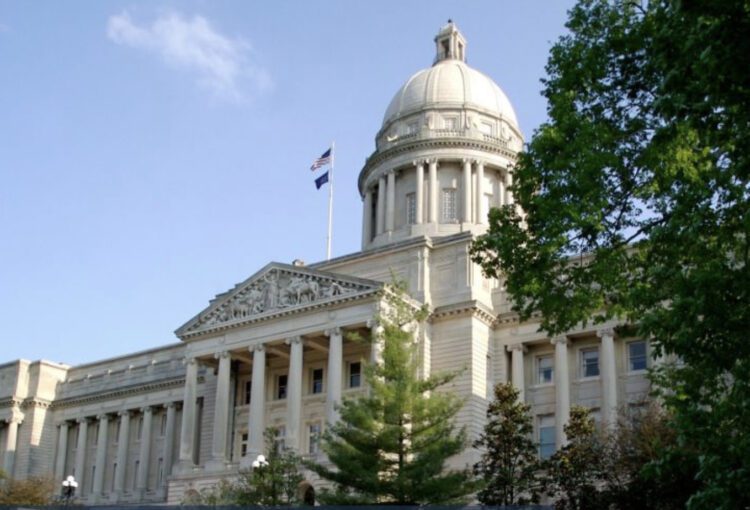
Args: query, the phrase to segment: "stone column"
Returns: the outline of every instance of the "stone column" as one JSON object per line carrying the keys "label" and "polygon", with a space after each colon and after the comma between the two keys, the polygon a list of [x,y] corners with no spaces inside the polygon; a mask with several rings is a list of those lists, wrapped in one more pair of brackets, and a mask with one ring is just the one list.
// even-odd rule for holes
{"label": "stone column", "polygon": [[5,450],[3,462],[3,470],[11,477],[13,477],[15,459],[15,455],[17,447],[17,443],[18,427],[21,422],[21,418],[13,415],[7,422],[5,441]]}
{"label": "stone column", "polygon": [[227,456],[227,439],[229,420],[229,414],[230,408],[229,404],[231,367],[231,355],[226,350],[215,354],[215,358],[219,360],[217,381],[215,399],[214,422],[212,448],[212,457],[207,467],[210,469],[223,469],[228,461]]}
{"label": "stone column", "polygon": [[615,360],[614,339],[614,331],[610,328],[598,330],[597,335],[601,340],[601,370],[602,392],[602,421],[611,427],[617,424],[617,377]]}
{"label": "stone column", "polygon": [[383,233],[385,229],[385,219],[386,215],[385,211],[386,205],[386,181],[385,176],[381,176],[378,181],[378,195],[377,199],[376,222],[376,235],[379,235]]}
{"label": "stone column", "polygon": [[195,433],[197,386],[198,364],[196,358],[185,358],[186,371],[180,439],[179,461],[181,470],[189,471],[194,465],[194,445]]}
{"label": "stone column", "polygon": [[390,170],[387,175],[387,184],[386,207],[386,211],[385,230],[388,232],[392,232],[395,227],[395,179],[396,175],[394,170]]}
{"label": "stone column", "polygon": [[416,180],[415,203],[416,208],[415,221],[416,224],[422,224],[424,220],[424,165],[423,161],[415,162],[416,168]]}
{"label": "stone column", "polygon": [[176,405],[174,402],[170,402],[165,405],[167,415],[166,420],[166,432],[164,442],[164,468],[163,484],[165,487],[167,478],[171,473],[172,465],[174,454],[174,441],[175,433],[176,411]]}
{"label": "stone column", "polygon": [[362,244],[363,248],[372,241],[372,189],[367,188],[365,192],[363,208]]}
{"label": "stone column", "polygon": [[429,161],[429,217],[428,219],[429,223],[438,223],[438,191],[437,168],[437,159],[433,159]]}
{"label": "stone column", "polygon": [[127,469],[129,440],[130,436],[129,430],[130,422],[130,411],[126,410],[118,413],[120,418],[120,423],[117,450],[116,455],[117,467],[114,474],[113,494],[110,499],[115,502],[122,498],[125,484],[125,476]]}
{"label": "stone column", "polygon": [[249,467],[256,456],[264,451],[265,401],[265,377],[266,354],[265,349],[263,345],[254,346],[251,391],[251,398],[248,423],[249,435],[247,454],[243,459],[243,467]]}
{"label": "stone column", "polygon": [[108,444],[108,431],[109,417],[106,413],[98,416],[98,431],[94,478],[93,483],[92,494],[95,501],[99,501],[103,491],[104,475],[106,471],[106,455]]}
{"label": "stone column", "polygon": [[471,185],[471,160],[467,159],[463,159],[463,182],[462,186],[463,190],[463,210],[462,221],[466,223],[471,223],[472,219],[472,203],[471,198],[472,194]]}
{"label": "stone column", "polygon": [[555,347],[555,363],[554,368],[555,390],[555,415],[556,437],[556,447],[560,448],[567,442],[567,438],[563,428],[569,420],[570,408],[570,393],[568,363],[568,340],[566,336],[559,336],[550,340]]}
{"label": "stone column", "polygon": [[289,339],[285,342],[290,345],[290,356],[287,387],[287,413],[286,436],[286,445],[290,448],[299,452],[300,446],[301,413],[302,403],[303,348],[303,343],[301,337],[297,336]]}
{"label": "stone column", "polygon": [[57,485],[58,492],[60,492],[62,487],[60,484],[66,477],[65,468],[67,457],[67,446],[69,425],[67,421],[64,421],[59,424],[59,432],[57,450],[57,455],[54,474]]}
{"label": "stone column", "polygon": [[377,365],[382,363],[382,345],[380,337],[382,333],[382,327],[373,319],[367,321],[367,326],[371,331],[371,353],[370,360],[373,365]]}
{"label": "stone column", "polygon": [[486,212],[484,209],[484,161],[477,161],[476,166],[476,173],[477,177],[476,186],[477,186],[475,198],[476,218],[476,224],[487,224]]}
{"label": "stone column", "polygon": [[343,347],[342,333],[340,328],[336,327],[324,332],[329,338],[327,391],[326,410],[326,418],[328,423],[335,423],[338,419],[338,411],[336,408],[341,400],[342,383]]}
{"label": "stone column", "polygon": [[524,362],[524,354],[526,351],[526,347],[520,343],[518,344],[514,344],[507,347],[512,356],[511,364],[512,376],[512,384],[519,392],[519,402],[525,402],[525,385]]}
{"label": "stone column", "polygon": [[147,406],[141,409],[143,416],[141,435],[141,442],[139,456],[139,468],[137,473],[136,486],[137,499],[142,500],[147,490],[150,454],[151,452],[151,440],[152,420],[153,412],[152,408]]}
{"label": "stone column", "polygon": [[78,429],[76,453],[75,460],[74,475],[79,485],[78,492],[79,497],[83,495],[85,475],[85,467],[88,424],[88,420],[85,418],[81,418],[77,420],[78,424]]}

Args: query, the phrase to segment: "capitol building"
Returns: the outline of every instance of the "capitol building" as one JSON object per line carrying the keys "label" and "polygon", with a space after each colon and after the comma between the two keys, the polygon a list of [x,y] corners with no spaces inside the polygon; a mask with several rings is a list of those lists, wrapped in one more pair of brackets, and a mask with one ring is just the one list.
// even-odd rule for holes
{"label": "capitol building", "polygon": [[[431,314],[417,336],[425,372],[461,369],[459,376],[445,388],[464,399],[456,424],[466,428],[470,440],[478,437],[486,421],[486,408],[496,382],[512,381],[531,408],[540,456],[547,456],[566,440],[563,429],[572,404],[587,406],[601,424],[613,423],[619,410],[640,404],[648,393],[649,348],[645,340],[618,336],[614,322],[572,330],[551,339],[539,330],[539,321],[519,322],[501,281],[486,278],[468,254],[473,238],[486,231],[488,209],[515,202],[510,189],[516,157],[524,142],[513,107],[502,89],[489,77],[466,64],[467,41],[450,21],[436,34],[433,64],[408,78],[387,107],[374,147],[359,175],[357,190],[362,200],[362,251],[312,264],[271,262],[232,288],[208,300],[208,305],[176,330],[177,343],[77,366],[44,361],[15,360],[0,365],[0,456],[3,470],[15,478],[52,475],[57,483],[72,474],[79,481],[78,497],[83,504],[176,502],[251,464],[264,449],[263,429],[277,426],[281,443],[305,456],[320,458],[320,435],[337,417],[337,403],[366,391],[363,366],[377,360],[378,352],[368,344],[351,341],[349,333],[370,336],[385,287],[394,273],[407,282],[412,299],[428,305]],[[450,463],[462,467],[476,462],[481,452],[468,448]],[[310,498],[321,482],[307,472],[299,492]]]}

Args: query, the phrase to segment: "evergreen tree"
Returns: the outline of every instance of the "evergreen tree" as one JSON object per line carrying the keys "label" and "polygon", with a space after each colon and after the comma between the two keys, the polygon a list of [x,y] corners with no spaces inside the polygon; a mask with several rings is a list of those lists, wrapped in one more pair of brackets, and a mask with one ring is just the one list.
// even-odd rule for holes
{"label": "evergreen tree", "polygon": [[548,494],[556,498],[555,509],[560,510],[598,510],[606,507],[601,489],[606,478],[605,459],[605,445],[596,429],[596,425],[588,410],[578,406],[572,406],[570,414],[570,418],[564,429],[568,440],[545,464],[548,477],[546,481]]}
{"label": "evergreen tree", "polygon": [[324,464],[310,464],[309,468],[334,484],[333,491],[323,491],[319,499],[328,504],[422,504],[459,502],[473,490],[469,470],[446,470],[446,461],[463,450],[466,442],[464,430],[456,431],[453,421],[462,404],[454,395],[435,390],[454,378],[456,374],[434,374],[420,378],[421,361],[414,336],[415,331],[426,316],[427,307],[418,308],[408,299],[402,282],[386,287],[383,310],[377,319],[380,327],[372,341],[382,345],[382,363],[365,368],[365,377],[370,388],[367,395],[344,401],[340,408],[340,421],[329,426],[323,437],[322,448],[333,465],[333,470]]}
{"label": "evergreen tree", "polygon": [[487,423],[480,438],[474,443],[474,447],[484,450],[481,459],[474,467],[474,472],[483,481],[483,487],[476,496],[483,505],[521,505],[538,502],[540,489],[538,446],[532,439],[533,428],[532,419],[529,413],[530,406],[519,401],[519,392],[511,383],[498,383],[494,389],[494,399],[490,404],[487,411]]}

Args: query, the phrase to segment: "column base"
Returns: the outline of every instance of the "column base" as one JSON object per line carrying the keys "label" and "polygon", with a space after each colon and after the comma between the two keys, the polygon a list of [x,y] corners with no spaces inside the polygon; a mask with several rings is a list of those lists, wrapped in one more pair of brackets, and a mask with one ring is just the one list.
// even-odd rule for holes
{"label": "column base", "polygon": [[216,459],[212,459],[205,463],[205,471],[214,472],[227,470],[231,466],[231,462],[226,459],[220,458]]}
{"label": "column base", "polygon": [[173,467],[173,471],[177,474],[188,474],[193,473],[198,466],[191,461],[187,461],[181,460]]}

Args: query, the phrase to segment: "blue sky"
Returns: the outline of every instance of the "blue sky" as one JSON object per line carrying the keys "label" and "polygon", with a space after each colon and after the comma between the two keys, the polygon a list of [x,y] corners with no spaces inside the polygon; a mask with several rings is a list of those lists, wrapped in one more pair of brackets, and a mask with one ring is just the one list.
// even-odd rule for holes
{"label": "blue sky", "polygon": [[573,2],[560,0],[488,1],[255,1],[119,1],[33,2],[0,0],[0,284],[1,362],[21,358],[80,363],[175,342],[174,330],[206,306],[210,298],[243,280],[270,261],[317,261],[325,257],[327,190],[316,191],[308,165],[335,139],[336,159],[333,256],[356,252],[360,244],[361,206],[355,183],[392,95],[411,74],[433,63],[433,36],[452,17],[467,38],[467,62],[492,77],[509,96],[527,138],[545,118],[545,103],[539,92],[550,45],[564,32],[565,12]]}

